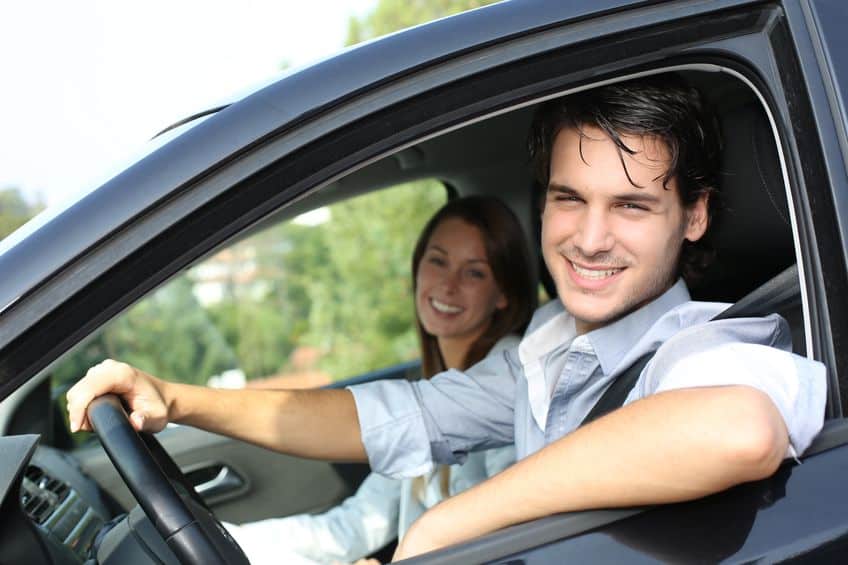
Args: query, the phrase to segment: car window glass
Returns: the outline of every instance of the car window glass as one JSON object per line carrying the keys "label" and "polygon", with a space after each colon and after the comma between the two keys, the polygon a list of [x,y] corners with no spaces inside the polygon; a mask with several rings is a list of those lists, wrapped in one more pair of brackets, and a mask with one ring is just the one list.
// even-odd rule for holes
{"label": "car window glass", "polygon": [[105,358],[119,359],[170,381],[232,387],[248,385],[318,386],[418,358],[410,270],[412,248],[425,222],[448,198],[443,184],[428,179],[374,192],[317,209],[271,227],[228,246],[179,275],[114,320],[69,355],[52,372],[54,396],[58,398],[94,364]]}

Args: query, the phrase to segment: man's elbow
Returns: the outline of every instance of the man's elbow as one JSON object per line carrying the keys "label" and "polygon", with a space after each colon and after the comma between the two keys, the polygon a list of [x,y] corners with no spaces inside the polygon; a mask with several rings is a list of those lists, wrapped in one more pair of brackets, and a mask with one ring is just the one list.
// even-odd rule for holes
{"label": "man's elbow", "polygon": [[738,466],[741,472],[741,482],[757,480],[769,477],[776,471],[785,456],[789,444],[788,433],[785,423],[778,409],[765,393],[750,387],[734,387],[734,407],[728,420],[727,432],[732,439],[728,454],[734,466]]}

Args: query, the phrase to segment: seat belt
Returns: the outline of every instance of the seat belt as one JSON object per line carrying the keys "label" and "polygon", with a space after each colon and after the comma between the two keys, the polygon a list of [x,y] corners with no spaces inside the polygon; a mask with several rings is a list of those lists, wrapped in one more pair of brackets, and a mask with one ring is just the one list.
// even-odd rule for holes
{"label": "seat belt", "polygon": [[636,383],[644,368],[656,352],[652,350],[636,360],[632,365],[616,378],[614,382],[608,387],[604,393],[581,423],[580,426],[586,425],[592,421],[605,415],[623,406],[624,402]]}
{"label": "seat belt", "polygon": [[[797,265],[792,265],[714,317],[710,321],[726,319],[761,316],[800,305],[800,292]],[[621,407],[635,385],[644,368],[656,352],[652,351],[639,358],[627,369],[615,379],[580,424],[582,426]]]}

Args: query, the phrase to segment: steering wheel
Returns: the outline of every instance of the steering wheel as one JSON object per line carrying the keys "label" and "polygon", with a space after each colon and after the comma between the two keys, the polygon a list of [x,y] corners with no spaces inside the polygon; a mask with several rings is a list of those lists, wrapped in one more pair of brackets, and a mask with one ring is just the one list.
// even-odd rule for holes
{"label": "steering wheel", "polygon": [[[197,565],[206,564],[249,564],[248,560],[237,543],[209,509],[189,494],[181,496],[138,433],[132,427],[120,399],[114,395],[104,395],[93,400],[88,406],[87,415],[107,454],[118,472],[148,518],[181,563]],[[160,458],[164,453],[168,460],[165,466],[175,469],[179,469],[165,451],[161,449]]]}

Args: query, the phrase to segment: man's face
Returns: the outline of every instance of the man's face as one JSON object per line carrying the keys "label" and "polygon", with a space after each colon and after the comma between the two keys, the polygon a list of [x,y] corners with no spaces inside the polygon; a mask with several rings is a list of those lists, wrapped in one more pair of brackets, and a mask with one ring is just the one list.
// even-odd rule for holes
{"label": "man's face", "polygon": [[675,179],[663,186],[662,178],[669,164],[669,153],[664,143],[654,138],[622,136],[623,143],[636,152],[632,155],[619,151],[613,141],[597,127],[583,127],[582,152],[580,134],[573,129],[564,129],[556,136],[551,155],[550,178],[542,220],[542,246],[544,258],[565,308],[576,317],[578,333],[584,333],[604,325],[632,311],[661,294],[674,283],[679,254],[684,240],[696,241],[705,233],[707,225],[706,197],[702,198],[687,209],[682,206]]}

